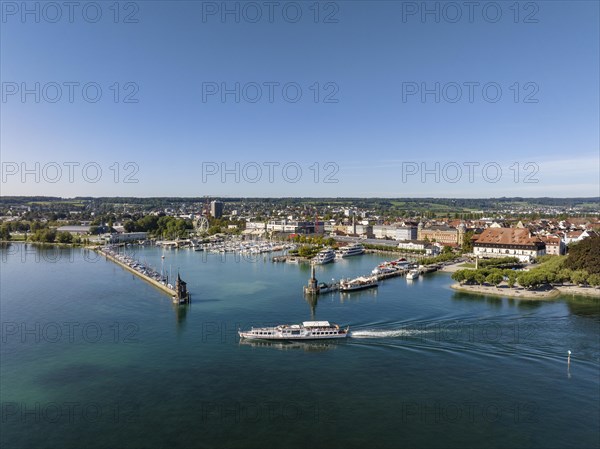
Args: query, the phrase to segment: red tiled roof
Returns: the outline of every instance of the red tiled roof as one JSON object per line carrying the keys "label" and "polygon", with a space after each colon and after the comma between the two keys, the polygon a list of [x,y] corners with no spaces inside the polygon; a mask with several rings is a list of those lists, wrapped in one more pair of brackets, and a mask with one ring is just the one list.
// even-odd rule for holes
{"label": "red tiled roof", "polygon": [[515,245],[532,245],[540,242],[540,238],[531,235],[529,229],[513,228],[487,228],[477,238],[476,243],[481,244],[492,244]]}
{"label": "red tiled roof", "polygon": [[560,243],[560,238],[556,237],[544,236],[545,237],[540,237],[541,240],[548,245],[559,245]]}

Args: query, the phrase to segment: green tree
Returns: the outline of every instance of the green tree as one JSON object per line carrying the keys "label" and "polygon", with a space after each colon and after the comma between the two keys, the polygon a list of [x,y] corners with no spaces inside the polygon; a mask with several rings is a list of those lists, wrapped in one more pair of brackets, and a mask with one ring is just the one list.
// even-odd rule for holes
{"label": "green tree", "polygon": [[209,235],[213,235],[221,232],[221,230],[220,226],[210,226],[207,232]]}
{"label": "green tree", "polygon": [[0,240],[11,240],[10,228],[9,227],[5,222],[0,228]]}
{"label": "green tree", "polygon": [[515,265],[519,264],[518,258],[514,257],[505,257],[501,258],[496,258],[479,261],[479,266],[482,267],[500,266],[505,265]]}
{"label": "green tree", "polygon": [[545,275],[546,282],[550,283],[554,283],[558,282],[559,277],[558,272],[550,269],[545,269],[540,271]]}
{"label": "green tree", "polygon": [[56,231],[53,229],[46,229],[44,232],[43,240],[44,242],[51,243],[55,241],[56,237]]}
{"label": "green tree", "polygon": [[530,272],[521,272],[517,277],[517,281],[522,287],[527,288],[531,288],[536,286],[536,284],[534,279]]}
{"label": "green tree", "polygon": [[[158,230],[159,226],[159,219],[165,216],[151,215],[147,215],[135,221],[135,226],[134,231],[137,231],[154,233]],[[132,230],[127,232],[133,232]],[[157,235],[161,235],[158,232]]]}
{"label": "green tree", "polygon": [[474,232],[472,231],[466,231],[463,237],[462,247],[462,251],[466,253],[470,253],[473,252],[473,240]]}
{"label": "green tree", "polygon": [[497,287],[503,280],[503,276],[500,272],[496,271],[494,271],[487,275],[485,279],[487,283],[491,284]]}
{"label": "green tree", "polygon": [[483,285],[486,280],[486,277],[484,273],[477,271],[475,274],[474,279],[477,284],[482,285]]}
{"label": "green tree", "polygon": [[36,221],[33,221],[30,226],[30,229],[32,233],[34,233],[39,230],[43,229],[43,225],[40,223]]}
{"label": "green tree", "polygon": [[600,275],[598,274],[592,274],[588,276],[588,284],[591,286],[596,287],[600,286]]}
{"label": "green tree", "polygon": [[56,236],[56,240],[60,243],[72,243],[73,239],[73,236],[68,232],[59,232]]}
{"label": "green tree", "polygon": [[310,258],[316,255],[317,252],[321,249],[319,246],[309,245],[303,245],[305,246],[301,246],[298,250],[298,255],[302,257],[305,257]]}
{"label": "green tree", "polygon": [[462,284],[464,283],[466,277],[465,276],[465,270],[458,270],[452,274],[451,277],[454,280]]}
{"label": "green tree", "polygon": [[517,278],[517,273],[513,270],[509,270],[509,271],[507,274],[507,279],[508,277],[507,283],[510,288],[513,288],[516,282]]}
{"label": "green tree", "polygon": [[585,284],[587,281],[588,275],[589,275],[587,271],[583,270],[576,270],[571,273],[571,280],[574,284],[581,285]]}
{"label": "green tree", "polygon": [[547,274],[542,270],[532,270],[530,273],[533,282],[536,287],[547,283],[549,282],[548,279]]}
{"label": "green tree", "polygon": [[570,246],[568,255],[565,263],[565,267],[574,270],[585,270],[591,274],[600,274],[600,236],[586,238],[576,244]]}
{"label": "green tree", "polygon": [[567,268],[562,268],[557,274],[556,278],[556,282],[562,283],[569,282],[570,282],[572,274],[572,270],[571,270]]}
{"label": "green tree", "polygon": [[52,243],[55,241],[56,235],[56,231],[51,229],[39,229],[31,236],[31,240],[33,241],[45,243]]}
{"label": "green tree", "polygon": [[135,232],[137,228],[136,223],[132,220],[128,220],[128,221],[124,223],[124,228],[126,232]]}

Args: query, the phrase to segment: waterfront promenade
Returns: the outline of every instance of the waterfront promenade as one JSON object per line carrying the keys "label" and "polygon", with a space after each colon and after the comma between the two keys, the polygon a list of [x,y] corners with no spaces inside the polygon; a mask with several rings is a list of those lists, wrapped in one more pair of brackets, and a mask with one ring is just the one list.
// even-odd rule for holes
{"label": "waterfront promenade", "polygon": [[500,284],[498,287],[489,285],[470,285],[455,283],[450,286],[454,290],[472,294],[500,296],[520,299],[533,300],[547,300],[557,298],[565,295],[594,297],[600,299],[600,290],[592,287],[582,287],[574,285],[552,286],[550,288],[533,290],[517,287],[511,288],[505,283]]}

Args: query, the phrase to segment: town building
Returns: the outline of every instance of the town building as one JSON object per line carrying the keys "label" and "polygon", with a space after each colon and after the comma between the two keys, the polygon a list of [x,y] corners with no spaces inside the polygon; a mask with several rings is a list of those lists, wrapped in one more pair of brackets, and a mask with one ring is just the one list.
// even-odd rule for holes
{"label": "town building", "polygon": [[328,234],[335,233],[335,222],[330,221],[326,221],[328,222],[325,222],[323,227],[323,231]]}
{"label": "town building", "polygon": [[457,228],[451,227],[444,225],[436,225],[424,227],[422,223],[419,223],[417,231],[417,240],[425,240],[451,244],[462,244],[463,237],[466,229],[464,225],[461,225]]}
{"label": "town building", "polygon": [[122,233],[115,233],[108,235],[107,242],[112,244],[117,243],[131,242],[134,241],[146,240],[148,233],[146,232],[126,232]]}
{"label": "town building", "polygon": [[217,200],[213,200],[210,204],[210,213],[212,217],[217,218],[221,218],[223,215],[224,202]]}
{"label": "town building", "polygon": [[399,241],[397,248],[402,249],[413,251],[424,251],[428,255],[437,255],[439,252],[439,248],[431,243],[424,241],[415,240],[411,241]]}
{"label": "town building", "polygon": [[65,225],[67,226],[63,226],[56,228],[57,232],[68,232],[73,235],[85,235],[90,233],[91,227],[92,226],[86,225],[87,226],[79,225]]}
{"label": "town building", "polygon": [[267,226],[266,222],[257,222],[247,221],[245,226],[246,230],[253,231],[253,230],[266,231],[266,226]]}
{"label": "town building", "polygon": [[396,227],[389,225],[373,225],[373,234],[376,239],[395,239],[396,233]]}
{"label": "town building", "polygon": [[346,227],[346,234],[354,236],[362,236],[366,238],[373,238],[373,226],[361,224],[355,224]]}
{"label": "town building", "polygon": [[595,231],[591,230],[576,230],[567,233],[563,239],[564,243],[568,245],[578,242],[586,238],[595,236],[599,235]]}
{"label": "town building", "polygon": [[418,237],[418,230],[417,226],[406,226],[402,227],[397,227],[395,230],[395,235],[394,240],[416,240]]}
{"label": "town building", "polygon": [[373,234],[374,238],[380,239],[407,240],[417,240],[417,226],[408,226],[386,225],[373,225]]}
{"label": "town building", "polygon": [[566,252],[566,246],[564,242],[561,238],[557,237],[548,236],[544,236],[539,238],[545,243],[546,247],[546,254],[551,255],[564,255]]}
{"label": "town building", "polygon": [[[313,234],[315,231],[315,222],[309,221],[284,219],[282,220],[269,220],[266,225],[266,230],[270,232],[288,233],[297,234]],[[324,228],[324,223],[322,222],[317,222],[317,226],[321,233]]]}
{"label": "town building", "polygon": [[487,228],[480,234],[473,237],[473,252],[475,256],[486,258],[515,257],[527,262],[533,259],[546,254],[546,245],[539,237],[533,236],[528,229],[506,228]]}

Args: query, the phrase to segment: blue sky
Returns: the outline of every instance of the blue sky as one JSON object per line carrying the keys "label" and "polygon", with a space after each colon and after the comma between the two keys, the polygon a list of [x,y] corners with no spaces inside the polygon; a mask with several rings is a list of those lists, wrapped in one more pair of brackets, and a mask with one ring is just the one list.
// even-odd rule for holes
{"label": "blue sky", "polygon": [[[592,1],[569,1],[507,2],[481,2],[470,12],[464,2],[395,2],[391,1],[281,2],[247,2],[136,1],[115,2],[82,2],[71,11],[61,2],[27,2],[28,14],[21,2],[2,2],[0,73],[2,84],[1,123],[2,195],[113,196],[378,196],[395,197],[599,196],[600,157],[599,128],[599,3]],[[222,14],[224,7],[240,13]]]}

